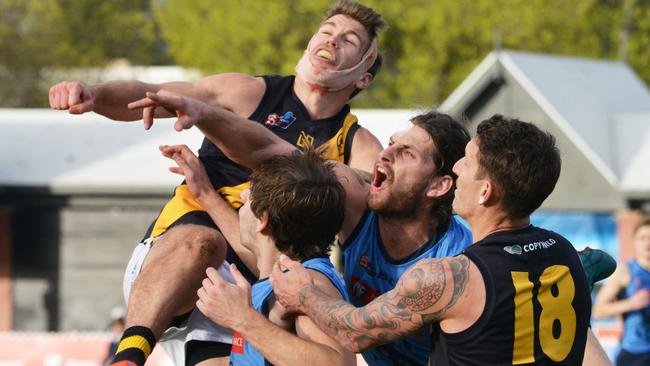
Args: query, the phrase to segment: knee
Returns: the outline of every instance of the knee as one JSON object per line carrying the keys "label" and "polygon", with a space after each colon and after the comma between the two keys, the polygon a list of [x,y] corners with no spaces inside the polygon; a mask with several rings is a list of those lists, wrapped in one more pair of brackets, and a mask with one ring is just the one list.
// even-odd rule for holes
{"label": "knee", "polygon": [[189,224],[176,227],[165,235],[171,234],[169,238],[165,238],[177,243],[173,246],[181,253],[177,253],[179,259],[188,260],[192,262],[201,261],[207,266],[216,266],[221,264],[226,256],[227,244],[223,236],[219,231],[199,225],[193,225]]}

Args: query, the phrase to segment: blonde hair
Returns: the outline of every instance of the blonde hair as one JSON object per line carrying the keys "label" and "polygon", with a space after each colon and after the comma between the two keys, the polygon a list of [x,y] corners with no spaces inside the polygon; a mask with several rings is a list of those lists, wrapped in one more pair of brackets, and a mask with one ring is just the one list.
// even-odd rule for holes
{"label": "blonde hair", "polygon": [[345,0],[340,0],[329,8],[325,16],[325,20],[339,14],[347,16],[361,23],[368,33],[370,38],[370,43],[387,27],[387,23],[383,20],[382,16],[373,9],[356,2]]}

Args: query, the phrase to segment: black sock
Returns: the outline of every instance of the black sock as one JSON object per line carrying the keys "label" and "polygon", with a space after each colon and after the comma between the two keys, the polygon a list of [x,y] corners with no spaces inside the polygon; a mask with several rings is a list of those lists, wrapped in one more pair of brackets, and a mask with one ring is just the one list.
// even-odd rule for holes
{"label": "black sock", "polygon": [[[111,364],[113,365],[122,361],[129,361],[139,366],[144,366],[145,361],[151,353],[155,344],[155,339],[152,331],[148,328],[141,326],[133,326],[126,329],[123,333],[115,355]],[[120,365],[131,366],[128,362],[124,363],[120,363]]]}

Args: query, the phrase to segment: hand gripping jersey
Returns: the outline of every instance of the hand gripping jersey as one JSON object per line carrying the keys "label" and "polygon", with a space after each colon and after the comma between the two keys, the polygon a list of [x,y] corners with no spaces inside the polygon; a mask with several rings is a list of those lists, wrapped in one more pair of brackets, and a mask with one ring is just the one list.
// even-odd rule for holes
{"label": "hand gripping jersey", "polygon": [[[624,323],[623,336],[621,342],[621,348],[631,353],[637,354],[650,352],[650,306],[643,309],[630,312],[624,314]],[[628,262],[630,273],[630,282],[625,290],[625,296],[628,298],[634,295],[637,291],[642,290],[650,291],[650,272],[641,267],[636,261],[633,260]]]}
{"label": "hand gripping jersey", "polygon": [[[249,118],[264,125],[284,140],[300,148],[315,146],[326,159],[335,160],[348,164],[353,137],[358,128],[357,119],[349,110],[349,105],[344,106],[334,117],[312,121],[308,112],[293,91],[294,76],[263,76],[266,86],[265,92],[257,108]],[[221,150],[205,137],[198,155],[204,165],[213,186],[237,210],[242,204],[239,194],[249,186],[250,169],[237,164],[226,157]],[[169,228],[181,223],[192,223],[217,228],[211,219],[183,182],[175,188],[174,194],[147,231],[144,238],[156,237],[162,234]],[[229,248],[227,261],[239,264],[241,269],[246,269],[237,258],[233,258],[234,252]],[[251,275],[243,271],[250,280]]]}
{"label": "hand gripping jersey", "polygon": [[[238,366],[242,365],[249,366],[258,366],[271,365],[268,361],[238,333],[234,331],[232,350],[230,356],[230,365]],[[316,270],[326,276],[338,290],[346,301],[348,301],[345,289],[345,285],[342,279],[328,258],[313,258],[302,263],[305,268]],[[268,318],[270,309],[269,304],[270,301],[274,296],[272,287],[268,278],[259,281],[254,284],[252,288],[252,305],[255,310],[261,313]]]}
{"label": "hand gripping jersey", "polygon": [[[432,258],[439,258],[458,254],[472,243],[471,234],[463,224],[458,221],[456,217],[452,217],[448,228],[441,232],[437,232],[428,242],[415,252],[402,260],[396,261],[391,260],[386,254],[379,234],[377,214],[371,211],[367,211],[353,232],[343,245],[344,267],[344,276],[351,302],[356,306],[364,306],[378,296],[393,289],[399,278],[407,269],[420,260]],[[383,365],[426,365],[431,350],[430,345],[430,335],[429,331],[423,331],[422,334],[389,344],[372,348],[363,353],[363,357],[370,366]]]}
{"label": "hand gripping jersey", "polygon": [[590,295],[585,275],[576,251],[571,244],[559,234],[531,226],[522,229],[495,232],[466,249],[463,253],[480,269],[486,288],[486,301],[484,311],[475,324],[460,333],[447,334],[434,324],[434,346],[429,365],[582,365],[591,310]]}

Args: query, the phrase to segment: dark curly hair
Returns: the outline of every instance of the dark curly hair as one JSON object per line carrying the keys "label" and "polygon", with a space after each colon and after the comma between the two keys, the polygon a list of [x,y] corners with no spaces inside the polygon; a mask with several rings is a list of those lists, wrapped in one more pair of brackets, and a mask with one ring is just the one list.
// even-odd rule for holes
{"label": "dark curly hair", "polygon": [[541,130],[531,123],[521,121],[514,118],[508,118],[501,115],[496,115],[480,123],[477,128],[477,138],[479,167],[478,178],[489,177],[495,184],[502,196],[501,204],[511,218],[518,219],[527,217],[540,206],[553,190],[560,174],[561,166],[561,159],[559,150],[556,146],[554,137],[549,133]]}
{"label": "dark curly hair", "polygon": [[339,232],[343,222],[345,203],[345,190],[334,173],[332,165],[326,162],[311,148],[303,153],[298,151],[286,156],[275,156],[262,163],[251,175],[251,210],[258,219],[265,213],[268,217],[268,226],[270,234],[279,250],[294,260],[301,260],[328,255],[335,236]]}

